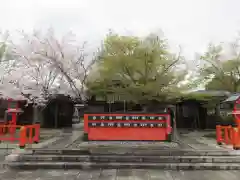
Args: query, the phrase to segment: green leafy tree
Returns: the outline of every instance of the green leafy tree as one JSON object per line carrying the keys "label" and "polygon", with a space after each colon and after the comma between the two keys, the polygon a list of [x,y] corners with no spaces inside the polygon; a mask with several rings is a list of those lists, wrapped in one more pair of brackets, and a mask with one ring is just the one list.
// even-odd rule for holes
{"label": "green leafy tree", "polygon": [[0,64],[3,60],[6,52],[6,44],[4,42],[0,42]]}
{"label": "green leafy tree", "polygon": [[142,39],[138,37],[130,36],[122,36],[110,33],[106,38],[95,70],[88,83],[88,88],[91,94],[109,97],[110,95],[121,100],[134,101],[139,103],[143,103],[150,100],[155,100],[164,101],[177,96],[180,92],[179,84],[184,78],[186,74],[185,67],[183,64],[183,58],[180,54],[176,55],[169,52],[167,41],[154,34],[152,34]]}
{"label": "green leafy tree", "polygon": [[[224,78],[224,82],[223,79],[221,81],[217,78],[214,77],[212,80],[205,85],[205,89],[208,90],[222,90],[231,92],[235,92],[239,90],[234,90],[235,88],[233,84],[231,84],[232,78],[228,76],[225,76]],[[227,84],[229,85],[226,85]]]}
{"label": "green leafy tree", "polygon": [[9,50],[8,41],[9,33],[7,32],[0,32],[0,63],[3,62],[9,61],[12,57],[11,54]]}
{"label": "green leafy tree", "polygon": [[236,92],[240,90],[240,57],[239,44],[239,40],[237,40],[233,43],[227,45],[229,46],[217,45],[210,45],[207,52],[202,56],[201,55],[200,62],[198,71],[198,75],[197,82],[199,84],[204,83],[207,90],[224,90],[232,92]]}

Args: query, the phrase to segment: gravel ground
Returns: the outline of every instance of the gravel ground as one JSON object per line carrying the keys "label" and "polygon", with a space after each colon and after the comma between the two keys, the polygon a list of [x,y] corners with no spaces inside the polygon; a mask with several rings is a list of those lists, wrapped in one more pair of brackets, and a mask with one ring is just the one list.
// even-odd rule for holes
{"label": "gravel ground", "polygon": [[71,133],[72,132],[65,133],[67,134],[61,137],[63,138],[59,140],[51,145],[50,144],[47,148],[55,149],[64,148],[73,149],[77,149],[85,147],[99,147],[105,146],[118,147],[150,147],[158,147],[164,149],[192,149],[211,150],[218,149],[224,150],[224,148],[218,146],[217,148],[215,141],[211,140],[212,141],[207,141],[207,138],[205,142],[204,140],[200,138],[203,138],[204,134],[203,132],[190,132],[180,133],[180,140],[177,142],[173,142],[169,143],[164,142],[144,141],[145,142],[137,141],[95,141],[83,142],[82,139],[83,132],[84,131],[80,130],[79,131],[75,131],[74,139]]}
{"label": "gravel ground", "polygon": [[73,149],[84,147],[102,147],[106,146],[119,147],[155,147],[160,147],[164,149],[170,149],[168,148],[174,149],[179,148],[179,147],[178,143],[173,143],[175,142],[170,143],[162,142],[151,142],[144,141],[146,142],[136,141],[129,141],[131,142],[123,141],[106,141],[108,142],[100,141],[94,141],[84,142],[80,139],[77,139],[71,146],[67,147]]}
{"label": "gravel ground", "polygon": [[12,151],[12,149],[0,149],[0,159],[1,163],[5,160],[5,156],[10,154]]}
{"label": "gravel ground", "polygon": [[22,172],[5,170],[0,170],[0,179],[9,180],[227,180],[225,179],[234,180],[239,180],[240,175],[240,171],[170,171],[156,170],[134,169],[125,169],[127,170],[119,169],[114,169],[110,170],[90,170],[92,171],[86,170],[82,171],[76,170],[77,171],[51,170],[21,171]]}

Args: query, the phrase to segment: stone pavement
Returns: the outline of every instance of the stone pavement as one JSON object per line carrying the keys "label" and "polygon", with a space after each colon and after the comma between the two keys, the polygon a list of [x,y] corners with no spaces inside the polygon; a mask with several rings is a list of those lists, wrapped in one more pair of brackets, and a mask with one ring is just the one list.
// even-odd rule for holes
{"label": "stone pavement", "polygon": [[[156,147],[160,145],[166,149],[190,149],[195,150],[193,149],[202,150],[229,150],[228,148],[217,146],[215,139],[205,138],[204,135],[208,133],[214,133],[207,131],[208,132],[201,131],[203,132],[195,131],[193,132],[183,131],[183,133],[180,132],[180,141],[170,143],[156,142],[119,142],[113,141],[109,142],[99,141],[94,141],[84,142],[82,141],[83,129],[83,125],[80,125],[80,127],[76,129],[56,130],[55,131],[49,130],[43,130],[42,135],[46,136],[54,132],[54,136],[50,138],[46,138],[45,141],[38,144],[29,145],[28,148],[37,148],[60,149],[64,148],[71,149],[77,149],[87,147],[94,147],[111,146],[116,147],[121,146],[119,147],[136,146],[143,146],[147,145],[147,146],[152,148],[156,146]],[[9,145],[0,144],[0,149],[12,149],[16,147],[10,147],[13,145],[7,144]]]}
{"label": "stone pavement", "polygon": [[222,150],[226,149],[226,147],[220,146],[216,144],[216,140],[212,138],[205,138],[204,135],[211,133],[213,133],[213,131],[191,131],[189,132],[181,133],[180,138],[181,136],[181,143],[182,143],[189,146],[191,148],[199,150],[207,150],[205,149],[214,150]]}
{"label": "stone pavement", "polygon": [[[62,138],[65,134],[65,130],[57,129],[41,129],[40,139],[40,143],[38,144],[29,144],[28,143],[27,148],[31,149],[34,148],[44,148],[48,146]],[[24,153],[25,151],[18,148],[18,142],[1,142],[0,145],[0,165],[2,165],[4,160],[6,156],[11,154],[14,153]],[[76,135],[74,133],[70,133],[72,134]],[[70,137],[68,140],[68,142],[70,138],[71,139]],[[73,135],[71,136],[75,137]],[[61,145],[63,143],[62,141]]]}
{"label": "stone pavement", "polygon": [[12,150],[10,149],[0,149],[0,162],[3,162],[5,160],[5,156],[9,155],[10,154]]}
{"label": "stone pavement", "polygon": [[[33,144],[27,145],[25,149],[19,149],[17,146],[17,144],[15,144],[15,149],[13,145],[11,148],[1,148],[1,144],[0,147],[0,158],[4,159],[8,158],[7,155],[12,155],[16,157],[15,155],[22,154],[26,153],[28,150],[35,149],[49,149],[53,148],[56,149],[60,149],[67,148],[76,142],[76,140],[81,139],[81,138],[83,134],[83,124],[79,124],[81,125],[76,129],[69,128],[71,129],[53,130],[47,129],[41,130],[41,135],[46,134],[52,134],[51,138],[47,138],[43,141],[37,144]],[[7,154],[6,152],[7,149]]]}
{"label": "stone pavement", "polygon": [[[176,171],[157,169],[113,169],[85,170],[44,170],[20,171],[4,169],[2,168],[0,171],[0,179],[9,180],[75,180],[79,179],[82,180],[211,180],[223,180],[227,179],[232,180],[238,180],[240,176],[240,172],[238,171]],[[33,148],[52,148],[56,149],[63,148],[67,148],[69,149],[82,147],[79,144],[83,145],[104,146],[107,142],[82,142],[80,137],[83,131],[67,131],[60,134],[59,133],[59,137],[55,137],[55,141],[36,146]],[[181,135],[181,141],[178,148],[183,149],[189,149],[219,150],[219,149],[228,151],[230,150],[223,147],[217,147],[214,139],[204,139],[203,133],[195,132],[188,132]],[[137,142],[125,142],[123,143],[111,142],[113,146],[120,145],[120,146],[133,145],[146,145],[146,143]],[[157,142],[150,143],[152,147],[160,143]],[[173,147],[166,145],[168,149],[169,148],[176,148],[175,144]]]}
{"label": "stone pavement", "polygon": [[145,146],[152,149],[160,147],[164,149],[179,149],[200,150],[216,150],[231,151],[232,149],[228,147],[223,146],[219,146],[216,144],[216,140],[213,138],[207,138],[203,136],[209,133],[215,133],[212,131],[206,131],[208,132],[200,131],[191,131],[187,131],[183,133],[180,133],[180,140],[175,142],[168,143],[162,142],[157,142],[153,141],[153,142],[128,141],[124,142],[114,141],[94,141],[84,142],[83,143],[82,138],[77,138],[77,136],[81,136],[81,132],[75,132],[75,136],[73,141],[66,143],[67,140],[69,138],[65,136],[65,139],[60,140],[58,141],[60,142],[53,145],[47,147],[55,149],[63,146],[62,143],[63,141],[65,144],[64,148],[73,149],[77,149],[87,147],[93,147],[91,148],[97,147],[97,148],[106,146],[110,148],[111,147],[115,148],[119,147],[123,147],[127,149],[127,147],[143,147]]}
{"label": "stone pavement", "polygon": [[106,170],[104,169],[102,170],[72,170],[68,171],[60,170],[47,170],[25,171],[16,171],[0,170],[0,179],[5,180],[227,180],[225,179],[232,180],[239,180],[240,175],[240,171],[171,171],[157,170],[135,169],[110,169]]}

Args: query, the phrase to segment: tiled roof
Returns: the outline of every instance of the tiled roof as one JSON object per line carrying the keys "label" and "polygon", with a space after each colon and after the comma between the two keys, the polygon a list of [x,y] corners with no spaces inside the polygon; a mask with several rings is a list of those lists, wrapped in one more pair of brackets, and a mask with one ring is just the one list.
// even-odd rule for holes
{"label": "tiled roof", "polygon": [[219,90],[220,91],[216,90],[199,90],[191,93],[200,93],[208,95],[217,96],[227,96],[231,95],[231,93],[227,91],[223,91]]}
{"label": "tiled roof", "polygon": [[230,102],[235,101],[240,98],[240,93],[235,93],[237,94],[233,94],[225,100],[223,101],[226,102]]}

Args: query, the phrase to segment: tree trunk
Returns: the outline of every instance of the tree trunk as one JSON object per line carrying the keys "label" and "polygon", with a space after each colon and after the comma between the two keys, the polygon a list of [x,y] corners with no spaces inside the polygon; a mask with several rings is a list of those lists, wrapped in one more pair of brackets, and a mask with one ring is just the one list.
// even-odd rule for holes
{"label": "tree trunk", "polygon": [[56,104],[55,110],[55,114],[54,118],[55,120],[54,127],[57,128],[58,126],[58,104]]}
{"label": "tree trunk", "polygon": [[238,88],[238,84],[236,83],[234,83],[234,90],[233,88],[235,94],[236,91],[237,93]]}
{"label": "tree trunk", "polygon": [[37,123],[41,123],[39,119],[38,118],[38,109],[36,105],[33,105],[33,124]]}
{"label": "tree trunk", "polygon": [[173,112],[174,115],[172,128],[173,128],[173,139],[175,142],[180,140],[179,135],[177,129],[176,116],[177,112],[176,114],[177,109],[176,105]]}

